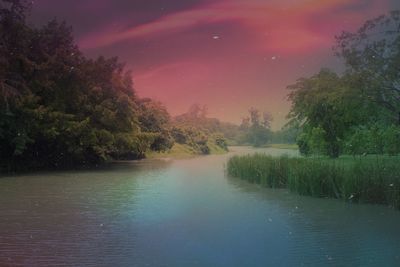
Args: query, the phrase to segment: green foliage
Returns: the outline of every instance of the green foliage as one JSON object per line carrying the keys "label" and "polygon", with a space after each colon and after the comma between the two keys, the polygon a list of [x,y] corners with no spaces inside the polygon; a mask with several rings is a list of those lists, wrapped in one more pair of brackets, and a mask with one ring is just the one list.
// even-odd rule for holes
{"label": "green foliage", "polygon": [[229,175],[243,179],[253,183],[258,183],[273,188],[288,188],[293,192],[303,195],[307,195],[317,197],[328,197],[341,199],[352,202],[373,203],[386,204],[400,209],[400,167],[398,158],[371,158],[367,157],[360,159],[341,158],[334,160],[306,158],[289,158],[285,156],[277,158],[261,154],[241,156],[234,156],[228,161],[227,170]]}
{"label": "green foliage", "polygon": [[355,77],[346,76],[340,77],[333,73],[327,70],[323,70],[318,74],[308,79],[302,78],[295,84],[288,87],[292,91],[288,97],[292,102],[292,107],[289,116],[292,120],[292,123],[299,123],[302,128],[302,133],[297,140],[301,153],[305,155],[314,154],[326,154],[333,158],[337,157],[343,152],[349,153],[353,155],[368,154],[384,154],[387,150],[384,146],[384,138],[383,134],[390,125],[385,117],[386,112],[374,103],[367,99],[363,98],[354,87],[357,83],[353,84]]}
{"label": "green foliage", "polygon": [[349,137],[346,138],[347,141],[346,146],[346,152],[352,155],[380,154],[396,155],[400,153],[400,127],[395,125],[385,126],[387,125],[380,125],[375,123],[367,126],[361,125],[362,126],[353,127],[350,133]]}
{"label": "green foliage", "polygon": [[173,119],[172,124],[171,135],[176,143],[183,145],[187,145],[193,149],[198,154],[209,154],[213,152],[213,146],[216,146],[225,151],[228,151],[227,141],[225,135],[230,129],[234,129],[238,128],[227,123],[223,123],[216,119],[207,117],[207,108],[196,105],[192,105],[187,113],[178,116]]}
{"label": "green foliage", "polygon": [[33,28],[25,22],[25,15],[30,6],[24,1],[3,1],[7,5],[0,5],[0,163],[0,169],[5,168],[11,170],[22,166],[26,168],[37,167],[58,167],[63,166],[96,164],[113,159],[133,159],[142,158],[148,149],[167,150],[172,146],[173,141],[170,135],[169,115],[166,110],[160,103],[147,99],[139,99],[135,94],[130,72],[115,58],[106,59],[102,57],[94,60],[85,58],[74,42],[71,28],[64,23],[60,23],[55,20],[51,21],[40,28]]}
{"label": "green foliage", "polygon": [[266,128],[260,125],[252,125],[249,130],[247,140],[255,147],[259,147],[263,145],[267,144],[270,139],[270,131]]}
{"label": "green foliage", "polygon": [[299,153],[300,151],[301,155],[308,156],[311,154],[311,149],[308,142],[308,135],[304,133],[301,133],[298,137],[296,142],[299,148]]}
{"label": "green foliage", "polygon": [[369,153],[368,146],[370,140],[369,139],[369,132],[366,128],[365,126],[358,126],[360,127],[355,127],[352,131],[351,135],[347,138],[346,145],[346,152],[352,155],[361,155]]}
{"label": "green foliage", "polygon": [[396,155],[400,154],[400,127],[398,126],[392,125],[386,129],[383,133],[383,138],[382,138],[384,145],[384,151],[390,155]]}
{"label": "green foliage", "polygon": [[367,21],[354,33],[348,32],[344,32],[339,36],[337,36],[336,54],[345,60],[347,67],[347,72],[356,77],[360,82],[359,92],[364,98],[372,101],[384,109],[388,111],[388,117],[392,123],[400,124],[400,90],[399,86],[400,79],[399,70],[400,48],[400,34],[398,29],[400,28],[400,11],[396,10],[389,13]]}
{"label": "green foliage", "polygon": [[400,78],[399,73],[400,45],[400,11],[393,11],[388,14],[368,21],[355,33],[344,32],[336,38],[336,55],[345,60],[347,68],[345,74],[341,77],[329,70],[322,70],[317,74],[309,78],[301,78],[295,84],[288,87],[291,91],[288,98],[293,102],[289,117],[293,123],[300,123],[303,134],[298,140],[300,149],[304,152],[315,152],[312,148],[312,141],[315,127],[320,128],[324,131],[323,138],[326,144],[326,154],[332,157],[338,157],[343,151],[353,155],[370,154],[381,154],[385,153],[398,154],[396,133],[394,125],[399,125],[400,121]]}
{"label": "green foliage", "polygon": [[228,151],[228,147],[227,140],[220,134],[218,134],[214,136],[215,144],[219,147],[227,151]]}
{"label": "green foliage", "polygon": [[253,107],[249,109],[249,117],[243,119],[241,126],[239,128],[239,134],[237,135],[237,139],[240,144],[249,144],[255,147],[260,147],[269,143],[272,138],[272,132],[270,128],[272,117],[269,113],[265,112],[262,118],[259,110]]}
{"label": "green foliage", "polygon": [[325,130],[320,127],[315,127],[313,128],[312,128],[308,142],[311,150],[313,154],[322,155],[326,152],[327,148],[327,143],[325,140],[326,133]]}
{"label": "green foliage", "polygon": [[353,118],[350,116],[346,116],[347,109],[346,105],[348,101],[345,93],[346,89],[341,80],[336,74],[329,70],[323,69],[316,75],[308,79],[303,78],[298,80],[296,84],[288,86],[291,91],[288,98],[293,102],[289,116],[294,121],[302,122],[303,127],[303,132],[308,135],[311,141],[314,137],[312,136],[317,134],[315,129],[320,129],[318,133],[319,137],[323,139],[325,143],[325,153],[332,157],[339,157],[341,142],[345,133],[346,125],[352,123]]}
{"label": "green foliage", "polygon": [[289,123],[283,127],[279,130],[274,132],[272,132],[271,141],[272,143],[279,144],[295,144],[297,139],[300,134],[301,130],[298,124],[291,124]]}
{"label": "green foliage", "polygon": [[171,134],[176,143],[183,144],[187,144],[188,140],[188,137],[186,133],[185,129],[184,129],[180,127],[173,127],[171,131]]}

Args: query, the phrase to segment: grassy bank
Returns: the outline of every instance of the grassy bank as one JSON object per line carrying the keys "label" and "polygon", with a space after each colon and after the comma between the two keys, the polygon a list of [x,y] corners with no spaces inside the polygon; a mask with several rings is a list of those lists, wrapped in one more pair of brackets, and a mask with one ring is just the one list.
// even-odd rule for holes
{"label": "grassy bank", "polygon": [[[200,151],[197,151],[192,147],[188,145],[175,143],[171,149],[169,151],[165,152],[158,152],[150,151],[146,153],[146,158],[188,158],[200,155],[205,155],[198,152]],[[224,154],[228,151],[216,145],[211,142],[207,143],[209,150],[209,154]]]}
{"label": "grassy bank", "polygon": [[306,195],[316,197],[329,197],[354,202],[384,204],[392,206],[400,209],[400,157],[371,157],[357,158],[345,157],[335,160],[315,158],[291,158],[284,156],[277,158],[260,154],[245,156],[235,156],[230,159],[227,166],[228,174],[248,181],[252,183],[258,183],[271,188],[287,188],[291,191],[302,195]]}
{"label": "grassy bank", "polygon": [[271,144],[266,147],[274,148],[283,149],[287,149],[298,150],[298,145],[296,144]]}

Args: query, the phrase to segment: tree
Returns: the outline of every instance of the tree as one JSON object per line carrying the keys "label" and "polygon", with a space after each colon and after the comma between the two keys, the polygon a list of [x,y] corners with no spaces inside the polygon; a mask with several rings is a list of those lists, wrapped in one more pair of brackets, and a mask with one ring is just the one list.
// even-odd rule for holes
{"label": "tree", "polygon": [[344,91],[342,80],[333,72],[327,69],[322,69],[319,73],[309,78],[300,78],[297,83],[287,87],[291,91],[288,98],[293,103],[289,115],[292,121],[297,121],[302,125],[304,134],[311,135],[314,128],[318,128],[322,129],[323,137],[326,143],[326,153],[331,157],[339,157],[341,145],[347,125],[351,124],[353,117],[348,115],[346,111],[346,104],[348,100]]}
{"label": "tree", "polygon": [[366,21],[362,27],[356,32],[352,33],[348,32],[344,32],[340,35],[336,37],[337,42],[336,47],[336,54],[340,57],[344,59],[347,66],[347,71],[358,78],[361,82],[360,93],[366,98],[374,102],[389,111],[389,115],[393,122],[400,124],[400,11],[391,11],[388,15],[383,15],[371,20]]}
{"label": "tree", "polygon": [[249,109],[249,116],[251,125],[249,126],[247,134],[247,141],[254,146],[257,147],[261,146],[267,143],[270,139],[271,133],[269,128],[272,118],[268,113],[264,113],[263,121],[261,123],[261,118],[260,111],[253,107]]}
{"label": "tree", "polygon": [[163,104],[157,101],[155,101],[149,98],[145,98],[137,101],[140,112],[138,119],[141,125],[143,131],[148,132],[158,132],[167,131],[170,123],[170,116],[167,110]]}
{"label": "tree", "polygon": [[242,118],[242,121],[240,127],[241,130],[248,130],[250,126],[250,118],[248,117],[244,117],[246,118]]}
{"label": "tree", "polygon": [[256,126],[260,125],[260,118],[261,116],[259,110],[253,107],[252,107],[249,109],[250,121],[252,125],[252,126]]}
{"label": "tree", "polygon": [[272,113],[266,112],[264,112],[263,115],[263,119],[262,124],[265,128],[269,129],[271,128],[271,124],[273,120],[273,118],[271,114]]}

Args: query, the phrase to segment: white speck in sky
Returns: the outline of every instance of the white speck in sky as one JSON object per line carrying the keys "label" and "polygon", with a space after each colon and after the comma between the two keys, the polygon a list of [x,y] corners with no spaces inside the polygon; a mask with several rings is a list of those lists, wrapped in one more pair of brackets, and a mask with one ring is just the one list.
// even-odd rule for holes
{"label": "white speck in sky", "polygon": [[220,39],[220,36],[216,35],[215,36],[214,34],[213,39],[216,40]]}

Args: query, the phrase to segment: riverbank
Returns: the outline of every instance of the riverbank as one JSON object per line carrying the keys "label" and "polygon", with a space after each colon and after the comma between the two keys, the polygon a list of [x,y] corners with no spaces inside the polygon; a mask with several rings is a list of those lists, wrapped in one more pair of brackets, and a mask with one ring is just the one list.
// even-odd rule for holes
{"label": "riverbank", "polygon": [[[197,152],[192,146],[181,144],[175,143],[169,151],[161,152],[150,151],[146,153],[146,158],[150,159],[165,158],[178,158],[176,159],[185,158],[189,158],[201,155],[208,155]],[[222,155],[228,153],[229,149],[225,149],[217,145],[213,142],[208,142],[207,145],[209,149],[209,154],[214,155]],[[284,149],[293,150],[298,150],[298,146],[295,144],[270,144],[264,148]],[[242,147],[248,147],[247,145]],[[239,145],[235,147],[240,147]]]}
{"label": "riverbank", "polygon": [[400,157],[394,157],[384,156],[378,157],[374,156],[358,158],[354,158],[346,156],[335,160],[323,158],[290,158],[286,156],[278,157],[273,157],[261,154],[255,154],[257,155],[235,156],[228,161],[227,170],[230,176],[237,177],[248,181],[252,183],[257,183],[272,188],[287,188],[292,192],[304,195],[323,198],[327,197],[340,199],[351,202],[362,203],[385,204],[400,209]]}
{"label": "riverbank", "polygon": [[[163,152],[160,152],[150,151],[146,153],[146,158],[150,159],[167,158],[189,158],[208,154],[200,153],[197,151],[192,147],[188,145],[181,144],[175,143],[171,149],[167,151]],[[229,150],[223,149],[223,148],[213,144],[210,142],[208,145],[209,151],[208,155],[209,154],[218,155],[222,154],[226,154]]]}
{"label": "riverbank", "polygon": [[271,144],[265,147],[270,148],[285,149],[298,150],[298,145],[296,144]]}

